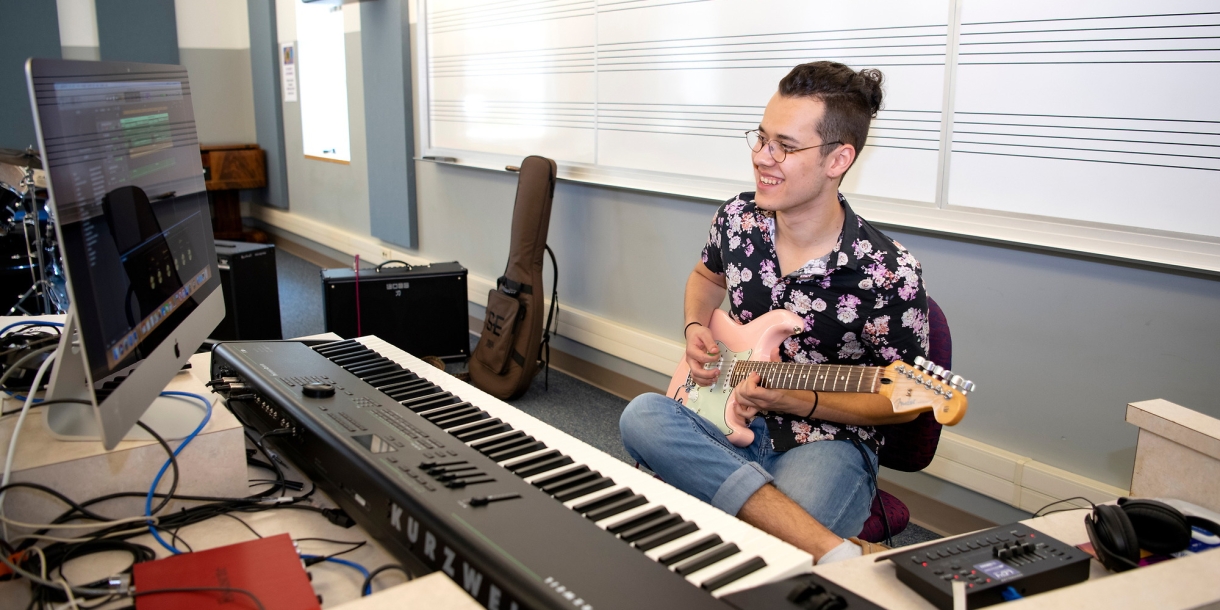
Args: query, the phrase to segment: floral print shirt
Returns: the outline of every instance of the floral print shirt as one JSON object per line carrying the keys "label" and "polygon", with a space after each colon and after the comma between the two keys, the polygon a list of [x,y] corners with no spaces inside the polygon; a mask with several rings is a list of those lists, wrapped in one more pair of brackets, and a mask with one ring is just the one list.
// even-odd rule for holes
{"label": "floral print shirt", "polygon": [[[801,268],[781,278],[775,245],[775,213],[756,208],[752,193],[743,193],[721,206],[715,215],[701,259],[710,271],[725,276],[734,320],[743,324],[781,306],[805,318],[804,332],[787,338],[780,349],[782,362],[883,366],[897,360],[911,362],[915,357],[928,355],[928,311],[920,264],[908,251],[854,213],[843,195],[838,196],[846,216],[837,246],[825,257],[809,261]],[[849,425],[780,413],[765,414],[774,449],[781,452],[805,443],[823,440],[859,440],[876,453],[885,442],[874,427]]]}

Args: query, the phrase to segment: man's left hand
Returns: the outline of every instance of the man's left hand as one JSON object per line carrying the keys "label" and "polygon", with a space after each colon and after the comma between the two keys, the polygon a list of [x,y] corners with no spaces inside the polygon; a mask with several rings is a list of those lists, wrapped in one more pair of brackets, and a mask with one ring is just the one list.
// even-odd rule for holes
{"label": "man's left hand", "polygon": [[758,412],[782,411],[786,412],[784,405],[786,394],[782,391],[766,388],[761,385],[761,378],[759,373],[755,372],[750,374],[735,387],[735,396],[739,412],[748,419]]}

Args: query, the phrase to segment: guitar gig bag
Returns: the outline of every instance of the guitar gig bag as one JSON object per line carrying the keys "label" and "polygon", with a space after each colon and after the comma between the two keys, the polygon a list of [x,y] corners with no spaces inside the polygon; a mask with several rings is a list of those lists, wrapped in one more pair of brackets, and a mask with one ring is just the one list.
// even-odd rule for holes
{"label": "guitar gig bag", "polygon": [[501,399],[514,399],[525,393],[540,368],[539,357],[543,343],[549,344],[549,328],[558,300],[552,295],[552,311],[543,325],[543,254],[547,250],[546,242],[555,184],[557,167],[555,161],[539,156],[529,156],[521,164],[512,221],[509,257],[504,275],[497,279],[497,287],[489,292],[483,330],[469,364],[470,381],[477,387]]}

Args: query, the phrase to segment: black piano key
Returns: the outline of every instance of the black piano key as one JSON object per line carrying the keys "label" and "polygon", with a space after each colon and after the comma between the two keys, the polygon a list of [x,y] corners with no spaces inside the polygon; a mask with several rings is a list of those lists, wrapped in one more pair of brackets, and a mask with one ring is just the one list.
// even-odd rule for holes
{"label": "black piano key", "polygon": [[447,431],[448,433],[456,438],[460,438],[458,435],[464,432],[468,432],[496,426],[503,423],[500,419],[490,417],[474,423],[461,426],[455,427]]}
{"label": "black piano key", "polygon": [[533,453],[546,448],[546,445],[539,441],[535,441],[512,448],[486,454],[492,461],[501,462],[513,458],[528,454]]}
{"label": "black piano key", "polygon": [[766,562],[760,557],[755,557],[730,570],[703,583],[700,587],[707,591],[714,591],[720,588],[761,569],[767,566]]}
{"label": "black piano key", "polygon": [[490,455],[526,444],[536,442],[537,438],[529,437],[524,431],[520,434],[509,434],[509,436],[497,438],[491,443],[485,444],[475,450],[484,455]]}
{"label": "black piano key", "polygon": [[385,357],[379,357],[372,360],[356,365],[345,367],[352,374],[359,376],[372,370],[389,365],[400,369],[397,364]]}
{"label": "black piano key", "polygon": [[364,349],[337,357],[331,360],[336,364],[345,368],[350,365],[354,365],[380,357],[377,353],[365,347]]}
{"label": "black piano key", "polygon": [[353,344],[355,345],[335,349],[321,354],[331,360],[356,354],[367,348],[365,348],[359,344]]}
{"label": "black piano key", "polygon": [[418,377],[414,373],[396,364],[397,369],[389,372],[383,373],[368,377],[365,381],[371,385],[375,386],[384,385],[386,380],[401,376],[405,380],[408,376],[412,378]]}
{"label": "black piano key", "polygon": [[599,477],[592,480],[556,492],[552,494],[559,502],[564,502],[604,489],[614,486],[614,481],[605,477]]}
{"label": "black piano key", "polygon": [[630,530],[664,517],[670,513],[664,506],[656,506],[624,521],[615,524],[607,528],[610,533],[617,534]]}
{"label": "black piano key", "polygon": [[515,471],[518,476],[525,478],[553,470],[560,467],[574,463],[571,457],[565,456],[561,456]]}
{"label": "black piano key", "polygon": [[673,570],[678,574],[684,576],[741,552],[735,543],[724,543],[706,552],[686,561],[674,566]]}
{"label": "black piano key", "polygon": [[585,518],[595,521],[599,521],[645,504],[648,502],[644,496],[636,494],[623,499],[609,504],[603,507],[584,513]]}
{"label": "black piano key", "polygon": [[694,522],[685,521],[649,535],[633,542],[632,545],[636,548],[642,551],[647,551],[692,533],[698,531],[698,526]]}
{"label": "black piano key", "polygon": [[398,382],[375,388],[396,401],[402,400],[408,396],[404,394],[401,398],[395,396],[403,393],[421,389],[429,386],[430,384],[423,380],[410,380],[412,381]]}
{"label": "black piano key", "polygon": [[496,422],[494,425],[490,424],[465,428],[460,431],[453,434],[454,437],[463,442],[469,442],[491,436],[508,432],[512,430],[510,425],[502,423],[498,418],[485,421],[492,422]]}
{"label": "black piano key", "polygon": [[369,365],[361,367],[357,370],[351,370],[350,372],[363,380],[366,380],[373,376],[394,372],[398,372],[401,368],[395,363],[388,360],[375,365]]}
{"label": "black piano key", "polygon": [[404,388],[385,393],[392,398],[405,406],[410,406],[407,403],[445,394],[445,392],[431,383],[424,385],[412,386],[408,388]]}
{"label": "black piano key", "polygon": [[582,514],[607,506],[615,502],[631,497],[634,492],[629,488],[624,488],[617,491],[573,506],[572,509],[576,512]]}
{"label": "black piano key", "polygon": [[618,534],[621,539],[627,542],[633,542],[682,523],[685,522],[680,515],[672,513],[661,518],[653,520],[627,530],[622,531]]}
{"label": "black piano key", "polygon": [[387,388],[395,387],[410,381],[418,380],[417,376],[406,370],[400,370],[392,372],[380,374],[364,380],[376,389],[383,391]]}
{"label": "black piano key", "polygon": [[345,339],[347,340],[336,341],[315,346],[312,349],[323,355],[334,352],[364,347],[363,345],[353,339]]}
{"label": "black piano key", "polygon": [[719,545],[723,542],[719,535],[713,534],[707,536],[659,557],[657,561],[663,565],[668,566],[679,562],[703,552]]}
{"label": "black piano key", "polygon": [[480,411],[481,410],[467,402],[462,402],[451,405],[447,405],[425,412],[420,412],[420,415],[426,419],[434,422],[438,420],[454,416],[467,414]]}
{"label": "black piano key", "polygon": [[409,401],[401,401],[399,402],[416,413],[431,410],[443,406],[456,403],[461,402],[458,398],[446,393],[430,399],[426,397]]}
{"label": "black piano key", "polygon": [[435,420],[434,423],[439,427],[446,430],[459,426],[469,424],[480,420],[489,418],[489,414],[481,410],[475,411],[477,412],[451,416],[441,420]]}
{"label": "black piano key", "polygon": [[576,485],[601,476],[599,472],[590,470],[586,465],[581,466],[535,480],[532,484],[549,494]]}
{"label": "black piano key", "polygon": [[515,473],[519,471],[541,463],[561,455],[559,451],[553,449],[504,467],[510,471]]}
{"label": "black piano key", "polygon": [[493,439],[481,440],[471,443],[470,446],[477,451],[483,452],[490,447],[513,440],[524,438],[526,434],[520,430],[507,435]]}

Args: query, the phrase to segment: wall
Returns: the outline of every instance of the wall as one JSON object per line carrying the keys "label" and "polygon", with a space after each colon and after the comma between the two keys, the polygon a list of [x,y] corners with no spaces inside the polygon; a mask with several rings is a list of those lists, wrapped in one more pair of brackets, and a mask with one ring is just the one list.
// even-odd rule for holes
{"label": "wall", "polygon": [[[366,147],[359,4],[351,4],[343,6],[347,74],[350,141],[352,157],[349,165],[304,158],[299,102],[283,102],[284,139],[289,191],[291,195],[289,206],[293,213],[362,235],[370,235]],[[294,0],[276,0],[276,18],[280,43],[294,42],[296,38]]]}
{"label": "wall", "polygon": [[[4,16],[5,29],[3,42],[0,42],[0,122],[0,148],[25,149],[28,145],[38,149],[25,72],[25,64],[28,57],[59,58],[61,53],[57,12],[55,4],[47,2],[32,3],[21,0],[0,0],[0,15]],[[23,27],[12,27],[11,24],[21,24]]]}
{"label": "wall", "polygon": [[[1122,420],[1125,403],[1159,396],[1217,417],[1220,407],[1207,392],[1205,364],[1220,348],[1220,333],[1211,319],[1220,308],[1220,278],[1177,273],[1052,252],[886,228],[924,263],[929,290],[945,310],[954,333],[956,370],[979,384],[968,416],[955,433],[1120,488],[1128,487],[1136,432]],[[711,202],[565,183],[556,190],[549,240],[560,261],[560,304],[597,316],[621,327],[671,341],[681,341],[681,303],[684,280],[695,263],[716,205]],[[516,175],[417,161],[419,247],[409,253],[431,260],[458,260],[478,276],[494,279],[504,270]],[[350,167],[300,160],[299,116],[285,103],[285,127],[292,194],[291,212],[369,239],[367,196],[359,190],[363,161],[355,157]],[[357,57],[350,53],[348,74],[354,157],[363,152],[363,106]],[[665,375],[560,339],[580,355],[656,386],[665,384]],[[899,482],[945,498],[961,498],[960,489],[934,485],[916,475]],[[292,40],[284,31],[286,0],[280,0],[281,40]],[[348,53],[360,50],[351,33]]]}
{"label": "wall", "polygon": [[256,142],[250,51],[250,40],[246,0],[210,0],[206,3],[195,0],[175,0],[180,63],[187,67],[191,80],[196,123],[202,145],[208,145]]}

